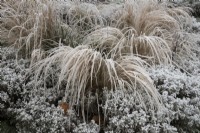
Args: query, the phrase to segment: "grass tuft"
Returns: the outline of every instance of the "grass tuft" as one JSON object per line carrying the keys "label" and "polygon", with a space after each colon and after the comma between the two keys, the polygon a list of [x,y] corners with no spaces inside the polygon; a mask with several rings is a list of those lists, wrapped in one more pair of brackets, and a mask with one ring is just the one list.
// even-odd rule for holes
{"label": "grass tuft", "polygon": [[117,90],[117,88],[124,90],[128,90],[133,91],[138,94],[138,100],[142,94],[139,93],[145,93],[151,102],[153,107],[160,107],[160,101],[158,93],[151,79],[143,68],[144,61],[137,57],[129,56],[123,56],[115,60],[109,58],[103,57],[101,53],[94,50],[90,49],[85,46],[81,46],[73,48],[66,46],[62,46],[52,50],[50,55],[46,58],[38,62],[33,68],[35,72],[36,77],[36,81],[43,81],[44,85],[48,76],[52,75],[51,70],[52,70],[52,66],[56,66],[57,71],[56,76],[58,77],[55,85],[59,88],[65,87],[65,97],[70,100],[70,105],[74,105],[79,103],[80,101],[84,101],[84,96],[90,92],[100,92],[104,88],[108,88],[112,91]]}
{"label": "grass tuft", "polygon": [[65,39],[65,37],[62,31],[66,26],[62,23],[60,19],[58,10],[54,4],[56,4],[52,1],[43,0],[39,1],[32,1],[28,2],[23,0],[21,0],[17,2],[13,0],[8,0],[1,4],[0,12],[1,16],[0,21],[1,22],[0,29],[1,33],[0,38],[9,44],[11,44],[18,48],[23,49],[30,55],[33,49],[48,49],[57,46],[58,43],[60,39]]}
{"label": "grass tuft", "polygon": [[84,40],[83,44],[91,46],[92,48],[97,50],[109,57],[110,57],[114,59],[124,55],[130,55],[142,57],[144,59],[150,59],[148,60],[152,62],[150,63],[170,63],[172,59],[171,58],[171,50],[166,41],[160,37],[151,35],[152,36],[142,35],[138,36],[135,29],[131,28],[127,28],[123,30],[122,30],[115,28],[109,27],[105,27],[107,28],[103,28],[96,30],[88,35]]}

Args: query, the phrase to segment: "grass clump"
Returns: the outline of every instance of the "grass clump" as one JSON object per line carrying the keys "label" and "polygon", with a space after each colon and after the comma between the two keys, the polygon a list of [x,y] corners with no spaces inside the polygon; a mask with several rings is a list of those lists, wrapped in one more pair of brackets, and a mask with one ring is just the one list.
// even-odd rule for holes
{"label": "grass clump", "polygon": [[59,13],[55,6],[55,2],[51,1],[44,0],[40,1],[32,1],[28,2],[23,0],[17,2],[13,0],[7,0],[1,4],[0,12],[1,16],[0,21],[1,23],[0,28],[1,34],[0,38],[9,44],[11,44],[21,49],[26,50],[29,55],[31,53],[33,49],[47,49],[50,47],[56,47],[55,42],[59,42],[60,39],[65,39],[64,33],[61,32],[65,29],[66,31],[68,30],[61,21],[59,15]]}
{"label": "grass clump", "polygon": [[157,36],[149,35],[150,36],[144,35],[142,35],[138,36],[134,28],[128,28],[121,30],[117,28],[107,27],[96,30],[88,35],[83,43],[84,45],[88,45],[95,49],[100,51],[100,52],[105,54],[110,57],[115,58],[125,55],[132,55],[140,57],[155,64],[156,63],[166,63],[166,64],[171,62],[171,57],[172,53],[170,48],[165,40]]}
{"label": "grass clump", "polygon": [[185,8],[169,7],[167,3],[160,3],[156,0],[150,0],[146,1],[142,0],[137,0],[133,1],[126,1],[123,8],[116,13],[113,18],[112,26],[121,29],[125,35],[128,39],[127,45],[129,45],[128,50],[132,44],[135,49],[131,52],[139,56],[145,56],[149,57],[154,60],[153,63],[168,63],[172,62],[172,56],[174,45],[174,40],[176,40],[176,34],[185,31],[185,29],[190,23],[191,18],[189,14],[189,8]]}
{"label": "grass clump", "polygon": [[115,60],[105,57],[101,53],[83,46],[78,46],[80,47],[73,48],[66,46],[62,46],[52,50],[50,55],[46,58],[38,62],[34,68],[36,71],[36,81],[40,81],[42,80],[44,84],[47,77],[53,75],[51,72],[52,66],[56,66],[57,74],[56,72],[57,80],[55,85],[62,88],[64,83],[65,89],[65,97],[70,99],[70,104],[73,105],[78,104],[80,100],[83,101],[85,95],[89,94],[89,92],[99,92],[104,88],[108,88],[113,91],[117,90],[117,88],[124,90],[128,90],[133,91],[139,95],[137,95],[138,99],[142,98],[140,93],[146,93],[149,98],[152,102],[152,106],[160,106],[160,102],[159,97],[155,88],[150,78],[143,68],[142,66],[144,61],[137,57],[125,56],[119,58]]}

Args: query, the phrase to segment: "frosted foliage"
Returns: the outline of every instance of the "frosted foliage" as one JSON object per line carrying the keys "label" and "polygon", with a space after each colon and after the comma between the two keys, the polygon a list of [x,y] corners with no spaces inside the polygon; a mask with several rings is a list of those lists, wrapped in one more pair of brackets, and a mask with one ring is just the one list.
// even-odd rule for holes
{"label": "frosted foliage", "polygon": [[[70,106],[70,96],[77,95],[80,90],[71,94],[69,92],[69,97],[65,97],[66,85],[72,90],[76,87],[78,82],[82,80],[84,76],[76,76],[77,80],[72,80],[73,84],[69,85],[69,79],[64,77],[61,81],[59,85],[57,83],[61,69],[59,67],[60,63],[52,64],[51,59],[45,72],[43,71],[47,76],[45,78],[41,76],[42,72],[38,74],[38,82],[35,81],[34,73],[30,73],[30,67],[31,61],[18,53],[18,49],[10,47],[2,47],[8,43],[2,44],[2,38],[0,41],[0,132],[4,133],[2,123],[9,123],[19,133],[185,133],[200,132],[200,46],[200,21],[193,17],[191,23],[185,24],[179,33],[162,34],[170,41],[174,41],[172,45],[177,44],[177,46],[170,46],[170,63],[165,65],[151,64],[146,64],[142,65],[147,73],[145,72],[151,82],[151,84],[160,95],[161,105],[155,109],[152,105],[157,103],[149,99],[149,93],[145,93],[145,78],[138,79],[143,83],[144,89],[141,90],[137,84],[128,86],[132,89],[127,90],[118,86],[113,90],[108,83],[105,89],[98,85],[99,80],[94,78],[103,74],[99,72],[98,75],[88,75],[96,80],[94,82],[98,89],[91,87],[96,87],[89,84],[84,84],[86,89],[91,89],[91,92],[83,93],[86,95],[78,95],[86,101],[77,100],[74,104]],[[69,0],[60,0],[54,2],[58,4],[53,11],[56,11],[62,21],[61,32],[63,39],[56,38],[55,41],[60,45],[68,47],[69,44],[71,49],[75,49],[75,45],[84,45],[83,40],[95,31],[100,31],[103,27],[112,26],[119,23],[121,25],[115,17],[122,17],[114,15],[123,10],[126,5],[123,0],[85,0],[81,2],[76,2]],[[125,52],[111,59],[107,57],[106,52],[111,45],[107,42],[114,40],[120,40],[124,42],[121,38],[117,38],[111,34],[105,39],[99,39],[106,43],[104,50],[100,51],[98,47],[94,49],[90,46],[92,50],[99,50],[101,55],[102,60],[106,59],[116,61],[119,56],[124,56]],[[138,26],[134,27],[123,27],[120,30],[126,38],[126,44],[128,47],[129,35],[136,33],[136,30],[130,28],[138,28]],[[129,70],[130,64],[116,63],[108,67],[114,67],[118,65],[118,69],[129,72],[136,69]],[[98,71],[98,68],[89,67],[83,63],[83,65],[78,65],[83,75],[88,70]],[[127,82],[122,78],[130,76],[128,72],[117,77],[118,84],[122,86]],[[43,59],[53,50],[47,51],[45,48],[40,51],[42,54],[37,55],[37,48],[35,57],[39,56],[38,60]],[[183,18],[179,17],[179,10],[175,11],[170,14],[181,22]],[[11,24],[18,23],[23,17],[19,15],[19,19],[15,19],[5,24]],[[181,2],[189,3],[188,1],[182,0],[174,0],[173,5],[178,6]],[[166,28],[162,29],[158,29],[151,34],[165,33]],[[74,64],[67,68],[64,63],[63,68],[68,72],[74,68]],[[13,29],[13,35],[17,30],[18,26],[26,25],[27,20]],[[74,59],[78,63],[85,55],[81,53],[79,57]],[[48,30],[44,33],[54,31],[54,28],[48,28],[48,23],[44,23]],[[61,105],[64,101],[70,107],[65,110]],[[2,15],[8,15],[13,11],[7,10],[9,14],[4,14],[0,13],[0,23],[2,23]],[[108,81],[113,77],[110,71],[110,78],[104,76],[103,80]],[[72,53],[68,58],[64,58],[66,62],[72,60],[70,57],[76,55]],[[128,24],[132,21],[128,16],[129,14],[125,14]],[[22,29],[20,34],[25,34],[29,29]],[[99,123],[93,119],[97,116],[100,117]],[[145,56],[141,55],[142,60],[148,61]],[[4,31],[0,31],[0,37],[4,35]],[[127,13],[133,13],[129,8]],[[84,61],[91,65],[91,61]],[[101,37],[106,34],[102,31]],[[0,9],[4,6],[0,3]],[[69,51],[63,53],[68,55]],[[74,69],[75,74],[79,72]],[[6,22],[10,18],[5,18]],[[153,21],[152,26],[156,25]],[[92,35],[91,40],[95,39]],[[151,20],[145,23],[149,24]],[[157,54],[161,51],[159,48]],[[85,82],[91,79],[89,77]],[[85,121],[82,115],[85,115]],[[136,60],[131,61],[133,64]],[[140,21],[141,17],[138,21],[138,25]],[[59,62],[56,58],[55,62]],[[137,73],[136,77],[141,73]],[[43,40],[48,40],[48,37]],[[152,18],[154,19],[154,12]]]}
{"label": "frosted foliage", "polygon": [[1,92],[0,95],[0,109],[6,108],[5,107],[6,105],[5,104],[10,101],[8,94],[5,92]]}
{"label": "frosted foliage", "polygon": [[[108,125],[107,129],[106,127],[106,132],[109,133],[113,132],[114,133],[119,133],[123,132],[127,133],[140,132],[145,133],[152,132],[176,132],[177,130],[174,126],[170,125],[170,122],[166,120],[169,119],[166,114],[170,114],[169,113],[167,109],[163,109],[158,112],[155,114],[153,114],[153,111],[149,110],[142,109],[141,106],[133,96],[132,98],[133,95],[129,93],[125,93],[121,91],[117,91],[114,93],[104,93],[105,97],[107,97],[106,103],[104,107],[107,115],[109,116]],[[110,97],[116,97],[111,99],[110,98]]]}
{"label": "frosted foliage", "polygon": [[196,18],[193,18],[192,23],[192,28],[194,32],[200,32],[200,22],[197,22]]}
{"label": "frosted foliage", "polygon": [[0,48],[0,108],[0,117],[6,119],[13,116],[11,121],[15,121],[15,125],[18,133],[39,133],[43,132],[54,133],[56,132],[61,133],[89,131],[92,133],[95,131],[98,132],[99,126],[94,123],[89,124],[83,123],[82,125],[82,119],[78,118],[76,112],[73,110],[68,110],[67,116],[59,106],[54,105],[57,98],[61,95],[62,91],[57,91],[52,88],[48,88],[50,89],[44,91],[43,87],[39,88],[34,88],[35,84],[31,75],[26,81],[25,79],[29,65],[29,61],[22,59],[16,62],[16,51],[11,48]]}
{"label": "frosted foliage", "polygon": [[[100,105],[104,112],[106,121],[104,129],[105,133],[118,133],[122,132],[127,133],[139,132],[144,133],[149,133],[161,132],[165,133],[184,132],[199,132],[200,122],[200,90],[199,92],[200,85],[199,81],[200,77],[198,73],[190,75],[175,66],[164,66],[160,65],[147,69],[150,76],[153,80],[161,96],[164,107],[155,113],[149,108],[147,100],[143,94],[140,95],[146,105],[145,109],[142,103],[138,101],[142,101],[133,96],[138,94],[131,92],[119,90],[115,92],[104,90],[102,101]],[[0,83],[1,88],[0,93],[1,109],[4,113],[4,117],[8,116],[15,116],[16,125],[18,132],[26,133],[39,132],[95,132],[100,132],[100,127],[92,121],[85,123],[78,117],[75,110],[69,110],[69,115],[66,116],[62,110],[54,104],[56,98],[62,95],[62,90],[59,91],[49,87],[46,91],[41,87],[35,90],[34,89],[34,82],[31,76],[28,81],[24,80],[26,70],[28,66],[28,61],[22,59],[16,65],[15,56],[13,49],[1,48],[0,53],[1,60]],[[192,65],[199,71],[198,63]]]}
{"label": "frosted foliage", "polygon": [[93,122],[95,121],[90,121],[92,122],[88,124],[84,123],[78,125],[73,131],[75,133],[98,133],[99,131],[100,130],[98,125]]}
{"label": "frosted foliage", "polygon": [[195,131],[199,131],[200,121],[199,122],[200,112],[200,104],[196,101],[199,101],[200,93],[199,89],[200,85],[199,81],[200,77],[199,75],[188,75],[184,73],[183,73],[178,69],[174,67],[168,66],[159,66],[149,71],[156,84],[161,95],[162,93],[163,103],[165,104],[166,108],[170,113],[172,117],[169,118],[174,126],[179,127],[177,131],[184,131],[188,132]]}
{"label": "frosted foliage", "polygon": [[1,48],[0,46],[0,108],[2,109],[5,111],[4,109],[8,108],[8,107],[13,105],[18,101],[20,96],[19,96],[22,90],[25,75],[28,65],[28,61],[22,59],[17,62],[16,62],[15,58],[15,54],[14,49],[8,48]]}
{"label": "frosted foliage", "polygon": [[31,132],[29,133],[36,132],[46,132],[51,133],[60,132],[65,133],[71,131],[72,129],[75,125],[72,121],[71,123],[72,120],[76,120],[76,117],[72,110],[71,112],[70,110],[70,117],[68,116],[63,116],[63,110],[54,106],[50,106],[47,102],[44,102],[43,98],[34,98],[28,103],[24,103],[25,107],[24,108],[16,109],[14,111],[17,115],[16,119],[20,121],[16,125],[20,133],[21,132]]}
{"label": "frosted foliage", "polygon": [[108,123],[106,130],[107,133],[124,132],[128,133],[137,132],[142,132],[146,133],[151,132],[164,132],[168,133],[181,132],[199,132],[200,122],[200,103],[199,105],[200,90],[199,92],[200,85],[199,81],[200,77],[199,75],[189,75],[183,72],[179,69],[173,66],[161,66],[163,65],[147,69],[162,97],[162,100],[165,107],[158,111],[157,113],[153,114],[153,111],[143,109],[137,101],[130,92],[118,91],[114,93],[109,93],[105,92],[104,94],[106,101],[104,105],[105,112],[109,118]]}
{"label": "frosted foliage", "polygon": [[70,113],[72,117],[63,117],[63,111],[59,108],[52,106],[47,102],[44,102],[46,98],[42,97],[36,97],[29,93],[32,88],[33,90],[34,83],[30,81],[25,86],[26,81],[25,78],[27,69],[29,65],[28,61],[22,59],[16,62],[15,55],[15,50],[11,48],[0,48],[0,105],[0,112],[4,115],[1,114],[1,118],[8,118],[14,115],[17,122],[16,125],[17,131],[23,133],[42,132],[50,132],[55,133],[57,130],[63,133],[67,131],[65,129],[68,124],[69,126],[68,130],[73,127],[73,123],[71,121],[74,116],[73,111]]}

